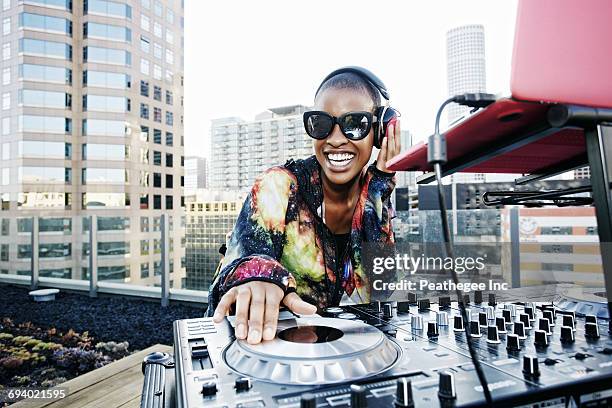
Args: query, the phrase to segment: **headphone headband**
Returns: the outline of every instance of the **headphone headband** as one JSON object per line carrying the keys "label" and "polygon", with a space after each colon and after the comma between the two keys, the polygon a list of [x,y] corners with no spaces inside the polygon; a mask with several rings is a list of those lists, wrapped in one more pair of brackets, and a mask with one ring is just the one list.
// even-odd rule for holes
{"label": "headphone headband", "polygon": [[317,89],[315,95],[318,93],[324,83],[331,78],[337,75],[344,73],[351,73],[355,74],[364,79],[378,90],[385,100],[389,101],[390,97],[385,85],[377,76],[370,71],[362,67],[356,66],[348,66],[336,70],[327,75],[321,83]]}

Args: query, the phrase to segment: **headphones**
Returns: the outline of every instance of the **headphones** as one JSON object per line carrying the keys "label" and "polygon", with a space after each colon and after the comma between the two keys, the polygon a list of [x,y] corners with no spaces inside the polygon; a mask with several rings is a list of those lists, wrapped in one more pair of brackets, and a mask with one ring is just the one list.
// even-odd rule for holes
{"label": "headphones", "polygon": [[390,101],[389,93],[383,82],[375,75],[370,71],[362,67],[354,66],[347,66],[334,71],[325,77],[317,89],[315,96],[326,81],[335,76],[345,73],[352,73],[367,81],[372,86],[376,89],[386,101],[385,105],[376,107],[374,113],[375,121],[372,125],[374,136],[374,146],[380,149],[382,145],[382,141],[385,137],[388,125],[392,122],[394,123],[401,114],[389,105]]}

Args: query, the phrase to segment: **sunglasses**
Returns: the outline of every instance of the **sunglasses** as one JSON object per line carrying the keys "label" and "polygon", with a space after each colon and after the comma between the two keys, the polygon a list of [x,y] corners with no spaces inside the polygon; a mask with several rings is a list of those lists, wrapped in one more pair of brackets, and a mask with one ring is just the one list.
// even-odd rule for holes
{"label": "sunglasses", "polygon": [[335,125],[338,124],[342,133],[350,140],[360,140],[365,138],[369,133],[375,121],[372,113],[366,111],[348,112],[338,117],[333,116],[323,111],[308,111],[303,114],[303,119],[306,132],[310,137],[320,140],[324,139],[331,134]]}

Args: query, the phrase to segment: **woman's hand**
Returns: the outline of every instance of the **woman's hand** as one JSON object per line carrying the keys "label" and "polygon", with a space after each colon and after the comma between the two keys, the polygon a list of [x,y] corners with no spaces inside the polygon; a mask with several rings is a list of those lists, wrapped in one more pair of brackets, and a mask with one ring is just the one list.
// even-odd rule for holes
{"label": "woman's hand", "polygon": [[382,171],[391,173],[386,166],[386,162],[400,153],[401,149],[401,133],[399,119],[397,119],[388,124],[386,135],[383,139],[380,151],[377,157],[376,164],[377,169]]}
{"label": "woman's hand", "polygon": [[257,344],[262,340],[271,340],[275,337],[281,301],[286,306],[296,314],[312,314],[316,312],[316,307],[304,301],[294,291],[283,298],[283,292],[280,287],[270,282],[252,281],[231,288],[221,299],[215,311],[213,318],[214,322],[219,323],[229,311],[232,304],[236,303],[235,328],[235,334],[238,339],[247,339],[248,344]]}

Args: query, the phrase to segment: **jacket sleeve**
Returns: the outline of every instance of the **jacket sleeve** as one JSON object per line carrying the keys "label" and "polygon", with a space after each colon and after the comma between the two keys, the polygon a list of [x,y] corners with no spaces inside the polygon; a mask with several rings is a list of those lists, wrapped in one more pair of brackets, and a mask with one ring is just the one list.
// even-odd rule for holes
{"label": "jacket sleeve", "polygon": [[391,195],[395,186],[395,173],[390,173],[384,172],[376,168],[374,163],[368,168],[367,175],[368,181],[366,202],[365,202],[363,218],[363,237],[365,242],[373,242],[390,243],[394,242],[394,237],[391,220],[396,216],[391,201]]}
{"label": "jacket sleeve", "polygon": [[279,262],[282,254],[285,237],[286,212],[290,202],[294,204],[297,187],[295,178],[284,168],[276,167],[267,171],[258,178],[244,203],[235,225],[228,244],[226,254],[219,267],[209,292],[209,302],[208,315],[212,314],[222,296],[234,286],[251,281],[264,281],[276,284],[286,293],[295,290],[296,284],[294,279],[287,269]]}

